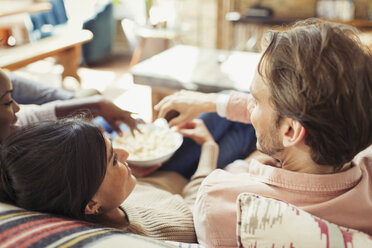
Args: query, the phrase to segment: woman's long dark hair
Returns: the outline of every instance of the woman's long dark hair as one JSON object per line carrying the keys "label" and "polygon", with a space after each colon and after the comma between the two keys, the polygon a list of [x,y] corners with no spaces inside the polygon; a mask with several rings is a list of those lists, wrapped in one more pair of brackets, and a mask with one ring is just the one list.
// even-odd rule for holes
{"label": "woman's long dark hair", "polygon": [[4,140],[0,154],[0,201],[11,203],[26,209],[57,214],[80,219],[87,219],[84,213],[87,204],[97,191],[102,182],[106,172],[106,145],[104,137],[99,128],[93,124],[78,118],[71,118],[62,120],[37,123],[27,126],[14,133]]}

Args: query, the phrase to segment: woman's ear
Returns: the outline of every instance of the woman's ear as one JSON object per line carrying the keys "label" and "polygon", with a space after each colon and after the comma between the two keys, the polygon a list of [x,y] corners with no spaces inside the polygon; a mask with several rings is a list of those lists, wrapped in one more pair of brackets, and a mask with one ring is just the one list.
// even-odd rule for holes
{"label": "woman's ear", "polygon": [[306,133],[306,129],[303,127],[301,123],[296,120],[290,118],[289,117],[284,125],[285,131],[284,130],[283,145],[286,147],[288,147],[296,145],[300,143],[304,138]]}
{"label": "woman's ear", "polygon": [[85,209],[85,214],[88,215],[95,215],[99,214],[99,210],[101,206],[100,205],[97,201],[91,200],[90,200],[86,206]]}

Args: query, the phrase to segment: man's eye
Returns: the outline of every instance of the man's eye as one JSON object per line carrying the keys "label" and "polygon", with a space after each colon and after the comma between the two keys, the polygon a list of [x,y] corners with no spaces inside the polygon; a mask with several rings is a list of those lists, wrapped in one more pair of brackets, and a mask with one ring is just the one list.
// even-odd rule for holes
{"label": "man's eye", "polygon": [[117,155],[115,152],[113,159],[113,164],[114,166],[117,165],[118,159],[117,160]]}
{"label": "man's eye", "polygon": [[9,106],[12,105],[13,101],[14,100],[12,100],[8,102],[3,105]]}

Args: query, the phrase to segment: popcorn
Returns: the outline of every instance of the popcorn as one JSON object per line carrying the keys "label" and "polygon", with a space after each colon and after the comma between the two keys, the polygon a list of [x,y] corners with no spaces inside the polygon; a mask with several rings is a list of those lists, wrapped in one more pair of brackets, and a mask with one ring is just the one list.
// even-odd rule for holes
{"label": "popcorn", "polygon": [[172,131],[168,129],[154,126],[150,125],[139,125],[139,129],[140,129],[142,133],[136,132],[135,136],[134,138],[130,132],[125,132],[123,137],[117,137],[113,142],[113,147],[120,147],[126,150],[129,154],[128,160],[145,160],[154,159],[172,152],[176,145],[174,140]]}

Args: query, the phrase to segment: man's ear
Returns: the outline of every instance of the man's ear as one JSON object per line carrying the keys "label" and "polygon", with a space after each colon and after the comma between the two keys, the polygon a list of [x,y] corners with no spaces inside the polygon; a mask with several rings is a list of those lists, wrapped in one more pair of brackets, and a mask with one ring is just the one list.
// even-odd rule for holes
{"label": "man's ear", "polygon": [[95,215],[99,214],[99,210],[101,206],[100,205],[98,202],[92,199],[92,200],[89,201],[85,208],[85,214],[88,215]]}
{"label": "man's ear", "polygon": [[283,133],[283,143],[284,147],[287,147],[296,145],[303,141],[304,138],[306,133],[306,130],[300,122],[291,118],[287,118],[283,124],[282,129],[283,127],[284,132]]}

